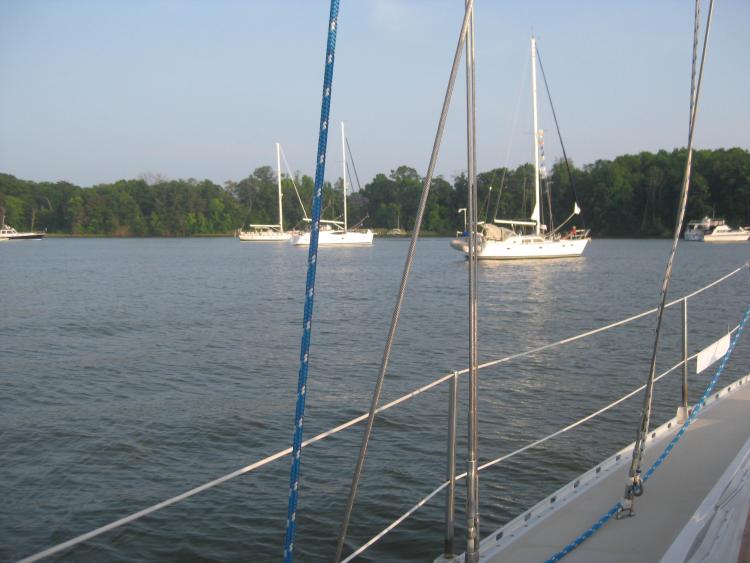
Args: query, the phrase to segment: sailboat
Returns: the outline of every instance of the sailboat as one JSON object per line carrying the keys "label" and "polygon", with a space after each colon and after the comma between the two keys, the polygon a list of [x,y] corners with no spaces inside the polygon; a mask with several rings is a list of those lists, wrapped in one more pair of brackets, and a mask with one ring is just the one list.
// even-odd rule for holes
{"label": "sailboat", "polygon": [[[548,258],[573,257],[581,256],[590,239],[588,230],[572,228],[566,233],[561,233],[560,228],[581,211],[576,201],[572,214],[556,229],[549,233],[541,218],[540,149],[543,143],[543,133],[538,126],[536,67],[537,62],[536,39],[531,37],[532,95],[534,175],[534,207],[529,220],[494,219],[494,223],[485,223],[481,225],[481,232],[478,237],[478,259],[485,260],[533,259]],[[469,256],[469,242],[467,237],[451,240],[451,246]],[[523,234],[524,229],[534,231],[529,234]]]}
{"label": "sailboat", "polygon": [[[318,244],[322,246],[371,246],[373,241],[373,232],[369,228],[365,232],[349,230],[347,215],[347,167],[345,126],[343,121],[341,125],[342,157],[343,168],[342,172],[344,205],[343,206],[343,221],[333,220],[320,220],[321,227]],[[310,246],[310,233],[306,232],[292,236],[292,244],[296,246]]]}
{"label": "sailboat", "polygon": [[292,233],[284,231],[283,226],[282,195],[281,182],[280,143],[276,143],[277,176],[278,198],[279,223],[275,225],[257,224],[250,224],[252,230],[248,231],[239,230],[238,234],[239,240],[245,242],[284,242],[289,241],[292,237]]}

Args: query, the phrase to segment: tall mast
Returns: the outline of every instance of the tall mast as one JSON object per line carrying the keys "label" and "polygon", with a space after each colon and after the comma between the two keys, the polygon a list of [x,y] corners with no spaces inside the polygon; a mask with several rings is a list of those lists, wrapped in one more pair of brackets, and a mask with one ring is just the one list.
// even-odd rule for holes
{"label": "tall mast", "polygon": [[277,173],[278,195],[279,217],[279,224],[280,232],[284,233],[283,226],[282,198],[282,180],[281,175],[280,152],[280,143],[276,142]]}
{"label": "tall mast", "polygon": [[344,199],[343,212],[344,232],[347,232],[347,183],[347,172],[346,147],[345,126],[343,121],[341,122],[342,152],[342,166],[343,188],[343,195]]}
{"label": "tall mast", "polygon": [[540,203],[541,199],[540,190],[539,165],[538,134],[537,93],[536,70],[536,42],[535,37],[531,36],[531,65],[532,87],[532,103],[533,125],[533,133],[532,137],[533,143],[535,192],[534,207],[532,212],[531,219],[536,222],[535,229],[536,234],[539,235],[541,231],[541,220]]}

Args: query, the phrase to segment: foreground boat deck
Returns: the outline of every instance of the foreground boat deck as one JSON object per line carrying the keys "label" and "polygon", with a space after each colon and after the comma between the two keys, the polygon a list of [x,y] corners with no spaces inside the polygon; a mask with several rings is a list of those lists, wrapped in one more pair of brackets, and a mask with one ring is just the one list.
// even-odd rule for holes
{"label": "foreground boat deck", "polygon": [[[617,520],[613,518],[599,531],[563,559],[567,562],[687,561],[694,552],[708,549],[705,544],[712,542],[709,561],[736,561],[748,517],[748,484],[750,480],[750,453],[750,378],[746,376],[721,391],[718,400],[715,394],[662,465],[646,483],[644,495],[636,500],[634,517]],[[516,520],[528,519],[528,524],[509,526],[485,539],[481,547],[481,561],[498,563],[546,561],[586,530],[614,505],[623,494],[630,457],[622,450],[618,461],[612,458],[611,467],[602,467],[599,473],[594,472],[592,486],[586,487],[581,479],[580,490],[567,494],[562,490]],[[643,467],[644,474],[679,428],[674,420],[668,429],[664,424],[661,434],[648,443]],[[716,521],[724,520],[720,526],[713,521],[714,508],[726,500],[744,496],[728,514],[720,514]],[[744,481],[744,490],[736,494],[738,480]],[[709,523],[721,529],[718,533],[707,531]],[[704,543],[700,547],[695,540],[696,535]],[[729,488],[726,481],[733,476],[734,480]],[[712,495],[702,507],[703,500]]]}

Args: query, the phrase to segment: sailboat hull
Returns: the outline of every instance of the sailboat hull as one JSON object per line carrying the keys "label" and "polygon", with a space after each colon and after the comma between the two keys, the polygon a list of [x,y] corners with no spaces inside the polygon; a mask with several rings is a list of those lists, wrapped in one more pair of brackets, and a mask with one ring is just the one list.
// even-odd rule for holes
{"label": "sailboat hull", "polygon": [[285,242],[291,240],[293,234],[285,232],[284,233],[276,232],[241,232],[238,236],[239,240],[243,242]]}
{"label": "sailboat hull", "polygon": [[[373,232],[369,229],[365,232],[345,231],[320,231],[318,242],[319,246],[371,246],[373,242]],[[292,244],[296,246],[309,246],[310,242],[310,233],[303,233],[292,238]]]}
{"label": "sailboat hull", "polygon": [[[483,260],[511,260],[563,258],[572,257],[580,257],[590,240],[589,238],[566,239],[550,240],[532,236],[516,236],[503,241],[491,240],[485,240],[480,243],[478,259]],[[461,251],[468,256],[468,242],[464,239],[456,239],[450,243],[453,248]]]}

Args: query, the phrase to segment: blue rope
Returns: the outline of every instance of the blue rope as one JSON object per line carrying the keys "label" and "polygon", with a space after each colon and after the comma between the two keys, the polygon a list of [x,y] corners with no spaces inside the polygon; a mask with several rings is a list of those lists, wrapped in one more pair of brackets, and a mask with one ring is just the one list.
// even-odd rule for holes
{"label": "blue rope", "polygon": [[[715,374],[700,399],[683,425],[651,467],[646,472],[642,480],[645,483],[662,464],[665,460],[704,406],[707,399],[713,391],[729,360],[750,316],[750,305],[744,315],[725,355]],[[559,561],[593,535],[607,523],[623,507],[619,500],[593,525],[561,550],[545,561],[545,563],[551,563]]]}
{"label": "blue rope", "polygon": [[303,332],[301,340],[300,361],[292,452],[292,462],[290,474],[290,487],[284,553],[284,563],[291,563],[293,559],[294,542],[296,527],[296,514],[299,491],[299,474],[300,468],[309,353],[310,344],[319,233],[328,131],[328,125],[330,109],[339,5],[339,0],[331,0],[330,9],[320,123],[313,202],[303,324]]}

